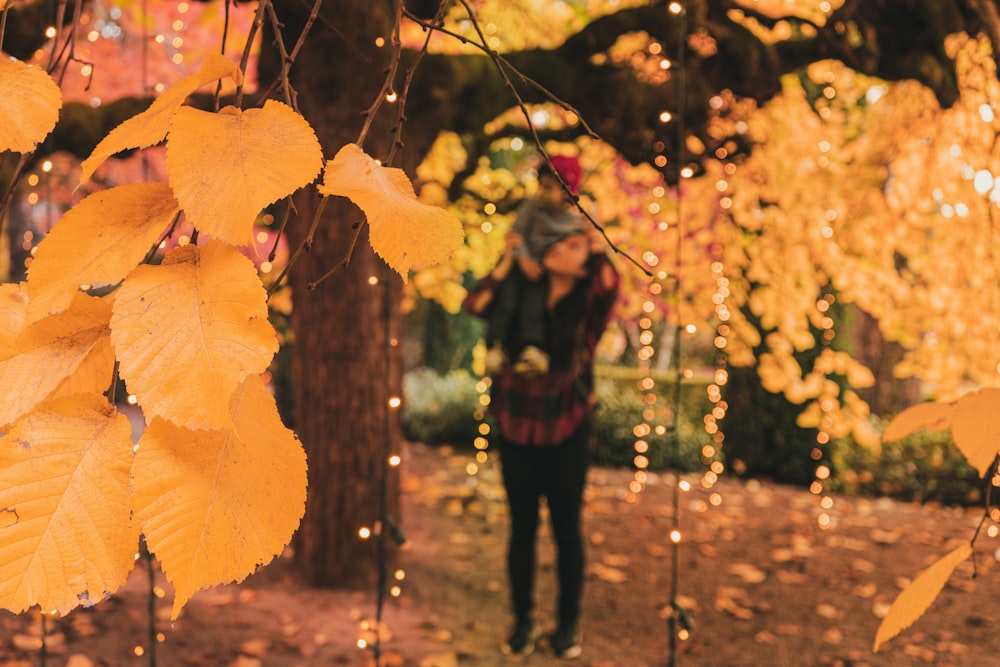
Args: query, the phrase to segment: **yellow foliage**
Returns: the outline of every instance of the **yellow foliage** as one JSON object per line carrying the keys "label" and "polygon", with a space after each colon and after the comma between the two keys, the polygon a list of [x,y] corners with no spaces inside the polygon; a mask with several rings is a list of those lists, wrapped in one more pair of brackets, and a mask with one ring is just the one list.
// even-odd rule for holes
{"label": "yellow foliage", "polygon": [[456,132],[442,132],[438,136],[416,170],[417,178],[424,182],[436,182],[440,184],[447,184],[451,183],[456,173],[464,167],[468,158],[467,152],[462,144],[461,138]]}
{"label": "yellow foliage", "polygon": [[1000,412],[996,409],[1000,403],[1000,388],[984,388],[966,394],[952,402],[930,402],[909,407],[894,418],[883,434],[883,441],[894,441],[920,429],[941,430],[950,429],[956,446],[971,465],[983,476],[991,469],[1000,450]]}
{"label": "yellow foliage", "polygon": [[921,429],[938,430],[944,430],[950,428],[953,414],[953,403],[930,402],[912,406],[899,413],[890,423],[883,433],[883,440],[887,442],[895,441]]}
{"label": "yellow foliage", "polygon": [[952,417],[951,431],[955,444],[972,466],[983,476],[992,468],[1000,448],[1000,410],[997,409],[1000,404],[1000,389],[986,388],[966,395],[955,401]]}
{"label": "yellow foliage", "polygon": [[[240,580],[282,551],[303,515],[307,482],[305,454],[293,433],[284,427],[261,377],[279,346],[268,316],[267,297],[253,263],[235,247],[250,244],[254,220],[264,207],[312,182],[322,167],[322,152],[311,126],[297,112],[276,101],[245,111],[229,107],[213,115],[182,105],[201,86],[226,76],[241,83],[239,67],[221,55],[211,56],[196,74],[174,85],[143,111],[112,130],[84,163],[81,182],[86,182],[105,159],[122,150],[152,146],[166,139],[168,182],[122,186],[88,196],[70,210],[36,248],[25,283],[0,285],[0,382],[6,389],[0,408],[0,536],[0,606],[19,612],[33,605],[65,613],[79,604],[89,605],[114,592],[126,577],[141,533],[176,590],[174,618],[194,592],[208,586]],[[462,225],[443,209],[420,203],[402,171],[382,168],[353,145],[340,153],[326,176],[326,191],[353,197],[370,217],[373,247],[405,276],[410,264],[440,262],[462,241]],[[0,141],[11,126],[19,142],[40,140],[54,104],[33,71],[0,59]],[[131,424],[100,396],[122,379],[137,399],[148,424],[133,461]],[[160,257],[160,240],[173,234],[182,213],[199,234]],[[47,107],[36,112],[10,87],[23,85]],[[456,308],[465,291],[446,285],[441,295]],[[276,293],[287,302],[289,289]]]}
{"label": "yellow foliage", "polygon": [[17,354],[16,341],[26,325],[28,301],[26,283],[8,283],[0,284],[0,360],[5,360]]}
{"label": "yellow foliage", "polygon": [[972,543],[966,542],[953,550],[926,569],[903,590],[893,602],[887,614],[882,620],[876,633],[872,652],[877,652],[881,645],[893,638],[922,616],[934,601],[955,569],[973,554]]}
{"label": "yellow foliage", "polygon": [[407,283],[410,267],[443,262],[462,244],[463,234],[461,224],[447,210],[421,203],[417,198],[411,182],[402,170],[382,166],[355,144],[346,144],[327,165],[319,191],[326,196],[336,195],[347,197],[365,212],[369,225],[371,246]]}
{"label": "yellow foliage", "polygon": [[43,69],[11,59],[0,52],[0,153],[7,151],[26,153],[31,151],[55,128],[62,105],[61,90]]}
{"label": "yellow foliage", "polygon": [[14,516],[0,525],[0,599],[5,607],[17,613],[34,605],[64,613],[81,604],[89,606],[113,594],[124,581],[133,564],[139,530],[131,515],[130,494],[132,455],[131,426],[128,419],[118,413],[102,396],[77,394],[43,404],[13,425],[0,442],[0,505]]}
{"label": "yellow foliage", "polygon": [[135,487],[134,504],[135,517],[175,591],[172,618],[176,618],[187,601],[197,591],[208,586],[241,580],[279,554],[292,535],[305,509],[306,457],[294,434],[282,425],[275,403],[258,376],[248,376],[228,402],[232,427],[218,430],[190,430],[154,417],[139,443],[133,474]]}
{"label": "yellow foliage", "polygon": [[278,347],[275,332],[268,321],[264,289],[251,262],[231,246],[216,240],[201,246],[181,246],[168,253],[160,266],[140,266],[127,276],[117,294],[111,320],[111,339],[120,363],[121,375],[149,418],[159,416],[183,427],[212,429],[230,427],[229,401],[232,395],[248,374],[264,372]]}
{"label": "yellow foliage", "polygon": [[[0,385],[14,389],[0,403],[0,427],[9,424],[29,412],[49,396],[68,378],[76,372],[88,357],[103,342],[107,341],[111,306],[107,301],[81,294],[75,297],[71,306],[63,312],[26,327],[15,341],[12,355],[0,363]],[[105,389],[111,378],[112,364],[104,368]],[[15,302],[14,309],[21,307]]]}
{"label": "yellow foliage", "polygon": [[83,161],[80,184],[86,183],[101,164],[114,154],[128,149],[148,147],[160,143],[166,137],[174,116],[188,96],[207,84],[225,77],[231,78],[238,83],[242,81],[242,74],[236,64],[222,55],[214,54],[207,58],[198,72],[176,83],[157,97],[148,109],[124,121],[99,142],[90,156]]}
{"label": "yellow foliage", "polygon": [[113,285],[120,282],[150,251],[178,212],[178,206],[168,186],[157,182],[121,186],[92,194],[73,207],[40,243],[28,270],[29,320],[34,321],[46,315],[58,313],[69,304],[74,294],[83,286],[90,288]]}
{"label": "yellow foliage", "polygon": [[167,169],[170,185],[189,222],[212,237],[240,246],[251,243],[254,220],[264,207],[294,192],[314,179],[322,167],[322,152],[314,132],[308,122],[288,106],[269,99],[261,109],[241,110],[228,106],[216,114],[187,107],[180,107],[173,116],[167,141]]}

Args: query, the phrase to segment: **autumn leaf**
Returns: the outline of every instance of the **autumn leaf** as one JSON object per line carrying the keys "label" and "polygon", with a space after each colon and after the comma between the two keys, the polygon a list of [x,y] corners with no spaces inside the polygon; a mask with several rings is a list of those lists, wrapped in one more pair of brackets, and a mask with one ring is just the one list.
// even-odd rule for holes
{"label": "autumn leaf", "polygon": [[26,153],[32,151],[52,130],[58,121],[59,111],[62,106],[62,96],[58,86],[43,69],[9,58],[0,52],[0,153],[7,151]]}
{"label": "autumn leaf", "polygon": [[407,282],[409,269],[413,266],[435,264],[445,261],[462,243],[464,235],[461,222],[446,210],[419,202],[409,179],[401,169],[381,166],[356,144],[346,144],[327,165],[319,191],[325,195],[338,195],[351,199],[366,215],[370,230],[370,242],[373,249]]}
{"label": "autumn leaf", "polygon": [[[13,356],[0,362],[0,385],[7,388],[6,396],[0,403],[0,426],[9,424],[28,412],[52,394],[63,382],[77,371],[92,352],[109,338],[108,324],[112,313],[108,301],[78,293],[68,309],[57,315],[46,318],[26,328],[17,339]],[[114,360],[106,354],[103,359],[111,361],[100,371],[90,370],[103,373],[105,388],[110,384]]]}
{"label": "autumn leaf", "polygon": [[142,183],[118,187],[90,195],[74,206],[39,244],[28,272],[29,320],[34,321],[45,315],[57,313],[65,308],[82,285],[93,287],[113,285],[119,282],[142,261],[178,212],[178,206],[168,186],[160,183]]}
{"label": "autumn leaf", "polygon": [[883,436],[884,441],[896,440],[920,429],[943,430],[950,428],[955,445],[982,477],[991,468],[1000,449],[1000,413],[997,409],[1000,404],[1000,388],[984,388],[964,395],[955,401],[926,403],[909,407],[891,421]]}
{"label": "autumn leaf", "polygon": [[172,615],[175,619],[191,596],[204,587],[239,581],[279,554],[297,527],[304,510],[306,487],[306,457],[294,433],[283,426],[274,401],[259,376],[249,376],[234,394],[229,406],[233,430],[187,430],[159,418],[152,420],[139,443],[134,470],[135,489],[134,510],[146,539],[176,591]]}
{"label": "autumn leaf", "polygon": [[187,107],[179,109],[172,121],[167,142],[167,168],[170,184],[188,219],[200,231],[238,246],[251,244],[254,220],[264,207],[310,183],[322,168],[322,151],[314,132],[306,120],[288,106],[269,99],[262,108],[243,111],[228,106],[216,114]]}
{"label": "autumn leaf", "polygon": [[972,466],[976,468],[981,476],[985,475],[993,465],[1000,447],[1000,389],[992,388],[985,388],[962,396],[955,404],[952,416],[951,432],[956,446]]}
{"label": "autumn leaf", "polygon": [[172,119],[187,97],[206,84],[228,76],[238,83],[242,82],[242,74],[236,64],[224,56],[214,53],[207,58],[198,72],[176,83],[166,90],[144,111],[122,122],[98,143],[91,155],[82,162],[81,185],[87,182],[99,166],[114,154],[129,149],[144,148],[160,143],[166,137]]}
{"label": "autumn leaf", "polygon": [[133,459],[130,421],[98,395],[76,395],[45,403],[15,424],[0,441],[0,505],[13,515],[10,521],[0,521],[0,605],[16,613],[38,604],[44,611],[55,610],[63,614],[81,604],[88,606],[110,596],[124,582],[133,565],[140,531],[130,515],[130,470]]}
{"label": "autumn leaf", "polygon": [[0,360],[6,360],[17,353],[15,342],[24,329],[27,313],[27,285],[23,283],[6,283],[0,284]]}
{"label": "autumn leaf", "polygon": [[876,633],[873,652],[877,652],[880,646],[894,637],[907,628],[923,615],[937,597],[948,579],[957,566],[967,559],[972,553],[972,543],[964,543],[937,561],[925,570],[904,589],[893,602],[887,614],[882,620]]}
{"label": "autumn leaf", "polygon": [[890,423],[883,434],[883,441],[891,442],[902,438],[921,429],[938,430],[945,430],[951,427],[953,403],[930,402],[912,406],[899,413]]}
{"label": "autumn leaf", "polygon": [[81,362],[74,373],[63,380],[49,396],[50,400],[58,397],[80,393],[89,393],[101,395],[108,391],[115,380],[113,373],[115,361],[115,354],[108,336],[103,336],[95,344]]}
{"label": "autumn leaf", "polygon": [[233,247],[216,240],[202,246],[184,245],[169,252],[160,266],[141,265],[130,274],[117,291],[111,322],[111,340],[120,362],[120,373],[150,419],[157,416],[189,428],[219,428],[230,426],[229,399],[247,375],[265,371],[278,346],[275,333],[267,318],[265,292],[253,264]]}

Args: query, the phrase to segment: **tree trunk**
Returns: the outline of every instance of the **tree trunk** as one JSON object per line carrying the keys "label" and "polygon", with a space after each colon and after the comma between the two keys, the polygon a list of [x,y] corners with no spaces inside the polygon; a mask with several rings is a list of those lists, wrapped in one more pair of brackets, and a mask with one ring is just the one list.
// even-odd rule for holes
{"label": "tree trunk", "polygon": [[[396,412],[388,407],[389,397],[399,392],[401,372],[401,348],[388,342],[399,340],[399,280],[371,250],[363,232],[348,267],[311,291],[307,284],[346,256],[352,223],[361,220],[359,212],[346,202],[331,200],[312,250],[293,271],[293,370],[297,431],[309,455],[309,488],[306,513],[295,539],[295,562],[306,578],[316,586],[372,585],[378,577],[382,554],[390,560],[395,547],[387,541],[380,547],[377,536],[364,541],[358,536],[361,528],[375,529],[386,516],[398,521],[398,478],[385,463],[389,454],[396,451],[401,437]],[[303,224],[312,216],[314,201],[299,203]],[[378,285],[369,284],[370,275],[378,278]]]}
{"label": "tree trunk", "polygon": [[[309,460],[309,487],[305,516],[293,542],[296,566],[314,585],[355,587],[373,584],[396,551],[390,539],[362,539],[358,532],[365,527],[376,531],[386,517],[398,521],[398,475],[385,463],[402,438],[396,409],[388,407],[390,395],[399,395],[402,375],[399,314],[400,280],[371,250],[364,227],[352,252],[349,248],[362,212],[344,198],[329,198],[311,248],[292,269],[294,351],[293,360],[296,426]],[[376,36],[390,37],[392,22],[387,3],[324,2],[322,13],[295,64],[293,86],[309,92],[300,98],[301,110],[317,132],[328,160],[345,144],[358,141],[364,111],[376,97],[391,50],[374,46]],[[313,195],[300,195],[289,238],[295,248],[304,237],[319,203]],[[305,4],[283,3],[281,15],[286,27],[285,44],[295,44],[309,8]],[[373,156],[382,157],[392,141],[384,121],[374,126],[364,147]],[[310,284],[350,255],[350,264],[311,290]],[[276,63],[262,55],[262,71]]]}
{"label": "tree trunk", "polygon": [[917,378],[897,379],[894,374],[894,367],[903,359],[904,351],[898,344],[886,341],[879,330],[878,322],[859,308],[853,307],[851,310],[849,332],[850,337],[849,350],[852,356],[871,370],[875,378],[875,383],[872,387],[856,390],[859,396],[869,404],[872,413],[884,418],[889,418],[906,408],[921,401],[920,382]]}

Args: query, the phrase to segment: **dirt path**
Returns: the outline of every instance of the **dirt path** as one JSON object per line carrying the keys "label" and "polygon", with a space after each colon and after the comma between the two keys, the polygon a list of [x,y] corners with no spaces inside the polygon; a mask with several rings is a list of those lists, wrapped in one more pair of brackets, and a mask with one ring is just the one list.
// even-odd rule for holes
{"label": "dirt path", "polygon": [[[994,628],[1000,582],[997,539],[982,536],[977,545],[978,576],[973,580],[971,562],[957,571],[927,615],[873,656],[870,649],[880,617],[906,580],[974,532],[981,511],[907,505],[885,500],[836,499],[832,530],[817,528],[815,499],[804,490],[765,483],[724,481],[714,489],[723,495],[722,506],[708,508],[706,495],[695,490],[682,495],[679,598],[695,623],[689,639],[679,644],[676,665],[698,667],[953,665],[959,667],[997,665],[1000,642]],[[506,515],[498,471],[491,461],[473,480],[465,471],[468,453],[408,444],[405,452],[403,525],[409,542],[402,555],[402,595],[384,606],[381,665],[424,667],[542,665],[554,662],[541,645],[536,655],[517,661],[503,659],[497,647],[509,624],[504,562]],[[338,592],[308,588],[296,579],[287,559],[280,559],[242,584],[198,593],[175,624],[169,624],[170,593],[156,602],[157,628],[164,635],[156,650],[157,666],[290,667],[375,664],[373,652],[356,647],[375,614],[374,591]],[[583,621],[584,656],[575,663],[587,667],[639,667],[670,664],[667,626],[673,553],[668,536],[672,525],[672,475],[654,478],[634,504],[621,500],[631,471],[592,469],[584,519],[589,546]],[[49,623],[47,667],[148,666],[148,656],[136,656],[136,647],[147,647],[147,569],[139,566],[116,598]],[[0,614],[0,667],[37,667],[38,618]],[[551,626],[554,606],[554,555],[546,529],[539,556],[538,609],[542,626]]]}

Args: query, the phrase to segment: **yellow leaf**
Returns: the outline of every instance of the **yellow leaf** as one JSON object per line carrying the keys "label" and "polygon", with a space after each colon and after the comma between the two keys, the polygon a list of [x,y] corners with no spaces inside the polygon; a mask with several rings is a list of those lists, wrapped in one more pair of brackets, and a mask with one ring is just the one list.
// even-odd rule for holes
{"label": "yellow leaf", "polygon": [[148,147],[159,143],[166,137],[172,118],[187,97],[206,84],[227,77],[231,78],[238,83],[242,82],[242,74],[236,64],[222,55],[214,54],[207,58],[198,72],[176,83],[165,91],[144,111],[124,121],[101,140],[89,157],[80,164],[82,170],[80,184],[86,183],[101,164],[114,154],[128,149]]}
{"label": "yellow leaf", "polygon": [[873,652],[877,652],[880,646],[907,628],[923,615],[937,597],[948,579],[957,566],[967,559],[972,553],[971,543],[964,543],[937,561],[925,570],[904,589],[893,602],[887,614],[882,620],[876,633]]}
{"label": "yellow leaf", "polygon": [[278,346],[276,335],[267,318],[266,295],[253,264],[233,247],[216,240],[202,246],[181,246],[168,253],[160,266],[140,266],[126,278],[116,295],[111,322],[111,339],[120,362],[120,373],[150,419],[156,415],[189,428],[218,428],[230,426],[229,399],[247,375],[265,371]]}
{"label": "yellow leaf", "polygon": [[295,435],[282,424],[274,402],[259,376],[249,376],[230,401],[233,430],[187,430],[160,419],[153,419],[140,440],[134,468],[134,512],[149,545],[175,589],[172,618],[176,618],[192,595],[203,588],[242,580],[258,566],[270,562],[291,538],[304,511],[306,488],[306,457]]}
{"label": "yellow leaf", "polygon": [[61,90],[43,69],[14,60],[0,53],[0,153],[7,151],[26,153],[31,151],[55,128],[62,103]]}
{"label": "yellow leaf", "polygon": [[408,272],[412,266],[442,263],[463,243],[464,234],[461,222],[446,210],[419,202],[409,179],[401,169],[380,166],[356,144],[346,144],[327,165],[319,191],[325,195],[335,195],[347,197],[365,213],[370,229],[370,242],[373,249],[407,282]]}
{"label": "yellow leaf", "polygon": [[28,272],[29,320],[34,321],[45,315],[62,311],[82,285],[93,287],[113,285],[119,282],[142,261],[178,212],[178,206],[168,186],[160,183],[142,183],[118,187],[90,195],[74,206],[39,244]]}
{"label": "yellow leaf", "polygon": [[64,379],[53,392],[49,395],[48,400],[52,400],[58,397],[80,393],[101,395],[108,391],[114,378],[113,374],[115,358],[109,335],[102,335],[95,343],[71,375]]}
{"label": "yellow leaf", "polygon": [[201,231],[238,246],[251,243],[254,220],[264,207],[310,183],[322,167],[322,151],[314,133],[307,121],[288,106],[269,99],[261,109],[240,110],[228,106],[217,114],[186,107],[179,109],[173,119],[167,142],[167,168],[170,184],[189,221]]}
{"label": "yellow leaf", "polygon": [[950,428],[954,406],[952,403],[931,402],[912,406],[899,413],[890,423],[883,434],[882,438],[884,442],[891,442],[902,438],[921,429],[938,430],[945,430]]}
{"label": "yellow leaf", "polygon": [[[106,301],[79,293],[68,309],[57,315],[46,318],[26,328],[16,342],[16,354],[0,363],[0,387],[4,388],[5,395],[0,400],[0,426],[9,424],[31,410],[50,395],[67,378],[74,374],[96,346],[109,337],[108,326],[111,313],[110,305]],[[110,384],[112,367],[105,368],[105,388]]]}
{"label": "yellow leaf", "polygon": [[140,530],[130,517],[130,470],[132,459],[131,424],[99,395],[76,395],[45,403],[16,424],[0,441],[0,506],[13,513],[13,521],[0,522],[0,605],[17,613],[37,604],[45,611],[54,610],[64,613],[81,604],[88,607],[115,592],[132,568]]}
{"label": "yellow leaf", "polygon": [[964,395],[955,403],[951,426],[952,435],[956,445],[970,464],[977,469],[981,477],[990,469],[1000,448],[1000,389],[986,388]]}
{"label": "yellow leaf", "polygon": [[15,343],[23,330],[26,322],[27,304],[27,294],[26,283],[5,283],[0,286],[0,360],[6,360],[17,353]]}

